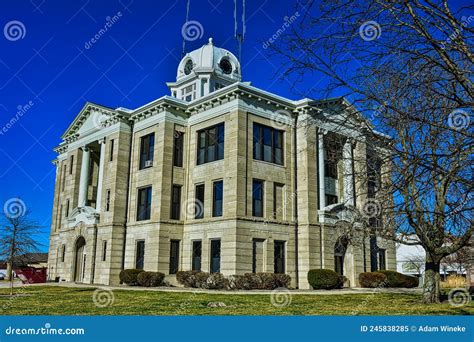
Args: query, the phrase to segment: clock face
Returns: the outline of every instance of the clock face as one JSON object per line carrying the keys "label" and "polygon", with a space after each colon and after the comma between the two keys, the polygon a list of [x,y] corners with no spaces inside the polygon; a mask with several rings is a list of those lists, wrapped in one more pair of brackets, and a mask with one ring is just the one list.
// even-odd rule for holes
{"label": "clock face", "polygon": [[226,58],[222,58],[219,64],[219,66],[224,74],[231,74],[232,70],[232,65],[228,59]]}
{"label": "clock face", "polygon": [[185,63],[184,70],[185,75],[189,75],[191,72],[193,68],[193,64],[192,60],[189,60]]}

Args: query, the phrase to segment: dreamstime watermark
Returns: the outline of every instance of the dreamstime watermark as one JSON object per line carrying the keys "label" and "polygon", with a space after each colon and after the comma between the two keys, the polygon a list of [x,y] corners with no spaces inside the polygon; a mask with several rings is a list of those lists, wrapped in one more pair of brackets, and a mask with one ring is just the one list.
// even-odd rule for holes
{"label": "dreamstime watermark", "polygon": [[183,38],[187,41],[194,41],[203,37],[204,31],[204,29],[201,23],[197,21],[193,20],[184,23],[181,29],[181,33]]}
{"label": "dreamstime watermark", "polygon": [[459,131],[468,127],[470,123],[470,117],[469,113],[465,111],[460,109],[455,110],[449,114],[448,120],[448,124],[451,128]]}
{"label": "dreamstime watermark", "polygon": [[16,114],[0,129],[0,135],[7,133],[9,129],[15,125],[21,118],[24,115],[34,106],[34,101],[30,101],[24,105],[18,105]]}
{"label": "dreamstime watermark", "polygon": [[28,327],[24,328],[13,327],[11,326],[5,329],[5,334],[8,335],[85,335],[85,329],[81,328],[53,328],[50,323],[45,323],[43,327],[35,328]]}
{"label": "dreamstime watermark", "polygon": [[286,130],[286,128],[291,124],[287,122],[292,119],[292,115],[289,111],[280,109],[273,112],[272,111],[271,118],[271,126],[276,129],[282,130]]}
{"label": "dreamstime watermark", "polygon": [[4,213],[6,217],[11,219],[15,219],[26,214],[26,205],[22,199],[18,198],[11,198],[5,202],[3,207]]}
{"label": "dreamstime watermark", "polygon": [[113,305],[115,298],[113,291],[111,289],[103,288],[98,288],[93,291],[92,299],[96,307],[103,308]]}
{"label": "dreamstime watermark", "polygon": [[468,17],[463,16],[462,18],[461,16],[461,27],[460,29],[456,29],[453,33],[451,33],[445,41],[441,43],[441,47],[444,51],[445,50],[447,46],[457,39],[465,29],[468,25],[469,26],[474,19],[474,16],[470,16]]}
{"label": "dreamstime watermark", "polygon": [[14,20],[5,24],[4,29],[4,35],[7,40],[12,41],[17,41],[26,37],[26,28],[24,24],[20,21],[16,20]]}
{"label": "dreamstime watermark", "polygon": [[110,118],[109,116],[105,114],[98,111],[96,111],[91,114],[92,118],[92,122],[94,127],[98,129],[104,128],[106,125],[107,120]]}
{"label": "dreamstime watermark", "polygon": [[457,288],[450,290],[450,291],[448,295],[448,300],[451,306],[458,307],[462,307],[470,303],[471,299],[471,298],[470,294],[468,290],[464,288]]}
{"label": "dreamstime watermark", "polygon": [[292,300],[292,295],[290,291],[286,288],[282,287],[280,287],[274,290],[273,290],[270,296],[270,300],[272,305],[279,308],[282,308],[290,305]]}
{"label": "dreamstime watermark", "polygon": [[280,28],[269,38],[262,44],[263,49],[266,49],[278,39],[293,23],[297,20],[300,15],[298,11],[291,16],[290,17],[286,16],[284,18],[284,22]]}
{"label": "dreamstime watermark", "polygon": [[204,215],[204,206],[203,202],[198,199],[188,199],[184,204],[185,209],[186,213],[186,217],[196,218],[201,217]]}
{"label": "dreamstime watermark", "polygon": [[368,41],[372,41],[377,39],[380,38],[382,31],[381,26],[375,21],[365,21],[359,28],[359,34],[363,40]]}
{"label": "dreamstime watermark", "polygon": [[115,15],[106,17],[106,22],[102,28],[88,41],[84,44],[85,49],[90,49],[93,45],[99,41],[104,34],[108,32],[109,28],[110,29],[122,18],[123,14],[119,10]]}
{"label": "dreamstime watermark", "polygon": [[363,204],[362,211],[362,215],[367,218],[373,218],[378,217],[381,213],[382,209],[381,205],[379,201],[375,199],[369,199]]}

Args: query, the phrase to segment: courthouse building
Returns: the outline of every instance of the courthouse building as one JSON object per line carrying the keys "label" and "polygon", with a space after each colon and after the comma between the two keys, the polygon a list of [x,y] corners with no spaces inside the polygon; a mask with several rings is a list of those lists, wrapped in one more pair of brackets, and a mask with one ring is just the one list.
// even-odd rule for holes
{"label": "courthouse building", "polygon": [[396,269],[395,247],[393,243],[365,233],[359,221],[361,208],[374,197],[381,177],[355,177],[367,170],[368,156],[382,152],[367,148],[367,122],[342,98],[315,101],[307,98],[295,101],[261,90],[242,80],[239,60],[229,51],[216,47],[210,38],[209,43],[183,57],[177,68],[176,81],[167,83],[171,93],[135,109],[111,108],[87,102],[64,134],[57,149],[57,165],[48,267],[49,279],[90,284],[118,284],[120,270],[134,268],[165,273],[171,283],[179,270],[199,270],[227,275],[255,272],[273,272],[290,274],[293,287],[308,288],[307,273],[309,269],[326,268],[333,269],[347,278],[346,286],[357,286],[359,273],[379,269]]}

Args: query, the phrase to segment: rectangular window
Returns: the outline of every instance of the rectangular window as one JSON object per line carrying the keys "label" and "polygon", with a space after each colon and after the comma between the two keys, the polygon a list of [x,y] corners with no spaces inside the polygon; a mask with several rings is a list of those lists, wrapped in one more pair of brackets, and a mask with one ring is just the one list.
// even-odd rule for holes
{"label": "rectangular window", "polygon": [[218,239],[213,239],[215,240],[211,240],[211,253],[210,268],[210,272],[212,273],[216,273],[220,272],[221,251],[221,241]]}
{"label": "rectangular window", "polygon": [[107,249],[107,241],[105,240],[103,241],[102,250],[102,261],[106,261]]}
{"label": "rectangular window", "polygon": [[70,158],[69,173],[70,174],[74,173],[73,172],[74,158],[73,154]]}
{"label": "rectangular window", "polygon": [[264,258],[264,241],[266,240],[260,239],[253,239],[252,244],[253,242],[252,251],[252,272],[255,273],[263,272]]}
{"label": "rectangular window", "polygon": [[379,270],[386,270],[386,250],[384,249],[379,249],[378,252],[379,266]]}
{"label": "rectangular window", "polygon": [[274,183],[273,204],[273,215],[274,219],[282,220],[284,217],[284,185],[279,183]]}
{"label": "rectangular window", "polygon": [[371,272],[374,272],[378,270],[378,266],[377,253],[378,253],[377,240],[375,236],[371,236],[370,239],[370,256]]}
{"label": "rectangular window", "polygon": [[324,152],[325,156],[324,166],[325,168],[325,177],[329,177],[331,178],[338,179],[338,170],[337,166],[338,162],[338,146],[327,146],[327,147]]}
{"label": "rectangular window", "polygon": [[141,137],[140,142],[140,162],[139,169],[142,169],[147,168],[153,166],[154,150],[154,140],[155,136],[154,133],[152,133],[145,136]]}
{"label": "rectangular window", "polygon": [[171,215],[171,219],[179,220],[180,219],[180,215],[181,195],[181,185],[173,185],[172,190],[172,198]]}
{"label": "rectangular window", "polygon": [[107,189],[106,192],[106,201],[105,205],[106,203],[105,209],[106,211],[110,211],[110,205],[111,193],[110,189]]}
{"label": "rectangular window", "polygon": [[220,181],[215,181],[213,184],[213,208],[212,206],[213,213],[213,217],[215,217],[222,216],[223,208],[223,182],[222,180]]}
{"label": "rectangular window", "polygon": [[183,132],[175,131],[174,134],[174,139],[173,160],[173,165],[177,167],[182,167],[183,165],[183,150],[184,138],[184,134]]}
{"label": "rectangular window", "polygon": [[279,241],[275,240],[274,243],[274,273],[285,273],[285,241]]}
{"label": "rectangular window", "polygon": [[283,131],[275,129],[274,128],[255,123],[253,125],[253,159],[260,160],[277,164],[283,165]]}
{"label": "rectangular window", "polygon": [[171,240],[170,245],[170,257],[169,274],[175,274],[178,272],[179,264],[179,249],[180,241],[178,240]]}
{"label": "rectangular window", "polygon": [[152,190],[151,186],[143,188],[142,188],[138,190],[137,213],[137,221],[146,220],[150,219],[151,213]]}
{"label": "rectangular window", "polygon": [[192,270],[196,271],[200,271],[201,270],[201,266],[202,246],[202,241],[198,240],[197,241],[193,241],[192,246]]}
{"label": "rectangular window", "polygon": [[195,210],[195,216],[194,214],[195,219],[202,219],[204,216],[204,200],[205,200],[204,196],[205,192],[205,188],[204,184],[199,184],[201,185],[196,185],[195,192],[195,206],[194,204]]}
{"label": "rectangular window", "polygon": [[135,268],[138,269],[143,269],[144,267],[144,263],[145,245],[145,241],[141,240],[136,242],[136,261]]}
{"label": "rectangular window", "polygon": [[111,140],[110,141],[109,157],[109,161],[113,161],[114,147],[114,139],[113,139]]}
{"label": "rectangular window", "polygon": [[61,259],[61,263],[62,262],[66,261],[65,260],[66,247],[63,243],[62,248]]}
{"label": "rectangular window", "polygon": [[197,165],[223,159],[224,157],[224,123],[204,129],[197,132],[198,137],[197,152]]}
{"label": "rectangular window", "polygon": [[189,102],[195,99],[196,97],[196,84],[194,83],[182,89],[181,93],[182,93],[181,99],[187,102]]}
{"label": "rectangular window", "polygon": [[69,215],[69,211],[70,203],[69,199],[67,199],[66,204],[66,208],[65,217],[68,217]]}
{"label": "rectangular window", "polygon": [[263,217],[264,213],[264,205],[263,207],[264,201],[263,202],[264,196],[264,181],[254,179],[253,181],[252,190],[252,215],[258,217]]}

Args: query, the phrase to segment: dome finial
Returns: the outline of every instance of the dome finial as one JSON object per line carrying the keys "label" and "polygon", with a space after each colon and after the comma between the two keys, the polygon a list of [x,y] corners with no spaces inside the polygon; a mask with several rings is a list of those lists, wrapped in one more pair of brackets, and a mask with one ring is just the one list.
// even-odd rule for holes
{"label": "dome finial", "polygon": [[213,39],[211,36],[209,39],[209,44],[212,45],[213,45]]}

